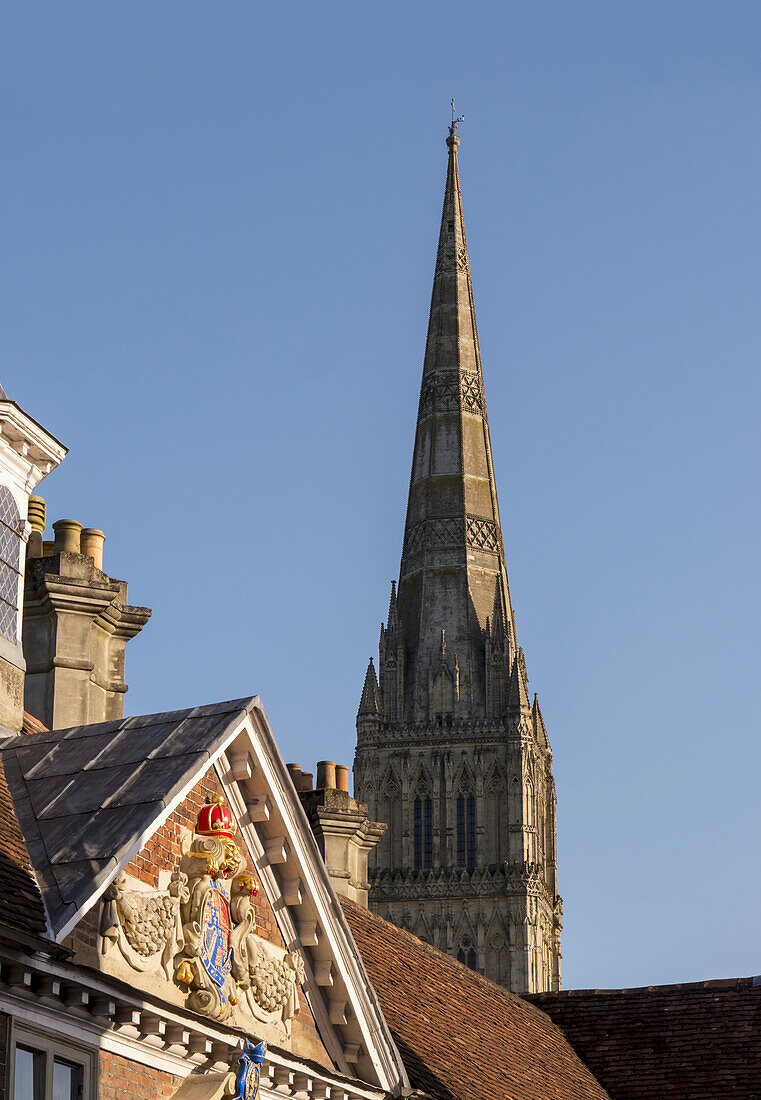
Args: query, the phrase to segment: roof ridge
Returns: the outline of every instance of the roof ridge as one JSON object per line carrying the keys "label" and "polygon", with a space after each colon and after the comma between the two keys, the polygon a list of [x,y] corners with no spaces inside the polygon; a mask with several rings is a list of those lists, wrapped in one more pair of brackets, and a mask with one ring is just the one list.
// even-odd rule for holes
{"label": "roof ridge", "polygon": [[650,993],[657,991],[688,991],[756,987],[761,989],[761,974],[741,977],[706,979],[692,982],[680,983],[653,984],[633,987],[590,988],[572,989],[528,994],[524,996],[542,998],[559,997],[566,998],[576,996],[595,995],[604,996],[621,994]]}

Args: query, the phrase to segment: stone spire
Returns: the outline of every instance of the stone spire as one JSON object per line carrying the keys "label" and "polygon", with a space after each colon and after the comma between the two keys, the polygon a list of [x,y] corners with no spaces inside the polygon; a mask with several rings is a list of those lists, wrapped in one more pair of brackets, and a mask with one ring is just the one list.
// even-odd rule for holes
{"label": "stone spire", "polygon": [[537,700],[531,706],[525,663],[517,644],[507,579],[487,417],[459,179],[457,121],[449,131],[447,176],[433,287],[398,588],[392,583],[387,622],[381,627],[378,666],[368,665],[357,720],[357,747],[354,765],[355,792],[374,820],[388,823],[387,833],[369,856],[370,908],[517,992],[559,988],[562,903],[556,892],[555,795],[550,744]]}
{"label": "stone spire", "polygon": [[426,345],[396,610],[404,632],[407,655],[403,716],[414,724],[433,718],[430,675],[440,662],[441,632],[446,629],[447,648],[453,673],[455,658],[460,668],[459,687],[452,700],[452,716],[463,720],[489,717],[485,673],[487,618],[505,625],[509,661],[514,652],[514,622],[509,596],[484,391],[459,177],[457,123],[453,121],[447,140],[448,164]]}

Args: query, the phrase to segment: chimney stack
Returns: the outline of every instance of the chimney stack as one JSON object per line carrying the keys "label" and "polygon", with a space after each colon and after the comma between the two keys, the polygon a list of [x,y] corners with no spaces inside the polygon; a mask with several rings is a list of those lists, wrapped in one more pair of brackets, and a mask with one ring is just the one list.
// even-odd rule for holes
{"label": "chimney stack", "polygon": [[50,730],[122,718],[127,687],[124,680],[125,644],[141,630],[150,617],[150,609],[128,605],[126,583],[103,574],[103,531],[66,519],[54,522],[55,542],[42,541],[45,525],[45,503],[39,498],[31,498],[28,511],[32,532],[24,593],[23,646],[26,669],[24,688],[24,708]]}
{"label": "chimney stack", "polygon": [[[357,801],[349,795],[349,766],[323,760],[317,763],[317,790],[312,790],[312,774],[299,769],[301,780],[301,800],[324,860],[334,890],[367,907],[369,890],[368,875],[368,854],[382,837],[387,825],[370,821],[366,804]],[[293,779],[293,769],[299,766],[287,765]]]}

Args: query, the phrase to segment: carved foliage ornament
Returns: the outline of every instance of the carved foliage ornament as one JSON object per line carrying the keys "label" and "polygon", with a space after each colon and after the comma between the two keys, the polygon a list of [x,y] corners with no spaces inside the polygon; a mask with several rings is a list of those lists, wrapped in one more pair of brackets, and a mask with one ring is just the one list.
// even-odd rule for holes
{"label": "carved foliage ornament", "polygon": [[139,971],[155,970],[160,966],[165,976],[186,990],[188,1008],[218,1020],[227,1020],[241,1002],[256,1019],[270,1023],[279,1021],[287,1027],[299,1010],[298,987],[305,978],[303,962],[297,952],[285,953],[257,937],[253,902],[260,886],[246,867],[245,857],[235,842],[233,816],[219,796],[201,809],[193,838],[184,844],[180,865],[173,873],[167,890],[130,891],[128,875],[122,874],[106,892],[101,925],[101,950],[104,955],[117,947],[130,966]]}

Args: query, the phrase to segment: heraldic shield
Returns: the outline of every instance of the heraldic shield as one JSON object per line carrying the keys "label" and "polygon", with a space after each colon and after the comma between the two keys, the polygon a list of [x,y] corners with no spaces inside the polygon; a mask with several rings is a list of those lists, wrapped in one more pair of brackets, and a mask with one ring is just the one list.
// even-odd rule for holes
{"label": "heraldic shield", "polygon": [[231,971],[230,922],[228,902],[216,885],[209,890],[205,900],[202,917],[203,941],[202,962],[209,975],[222,994]]}
{"label": "heraldic shield", "polygon": [[238,1059],[238,1067],[235,1077],[236,1090],[233,1100],[256,1100],[259,1096],[259,1086],[261,1067],[264,1060],[267,1048],[267,1042],[263,1041],[255,1045],[252,1041],[246,1040]]}

